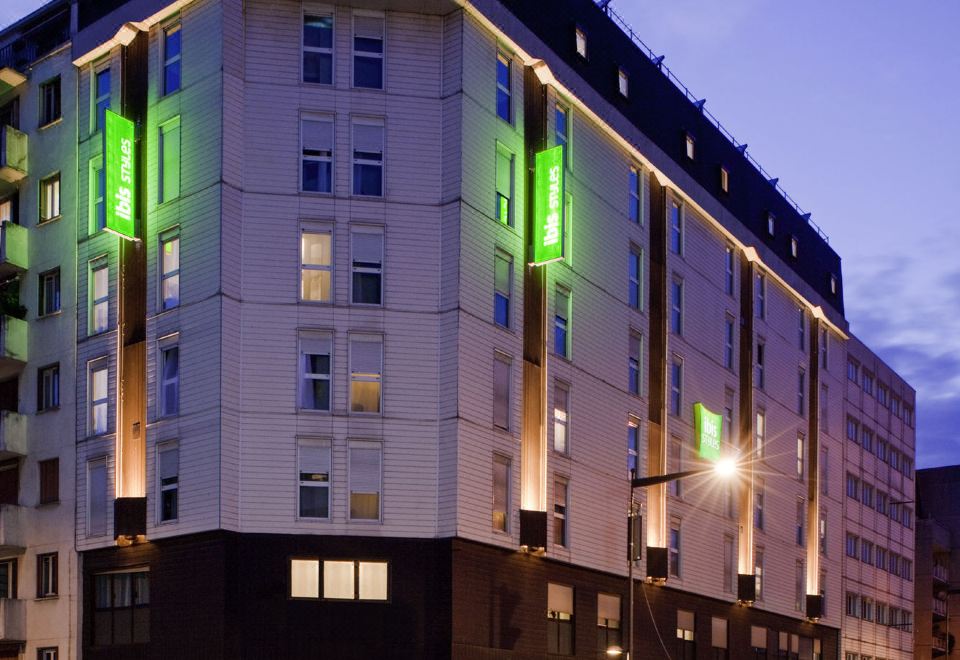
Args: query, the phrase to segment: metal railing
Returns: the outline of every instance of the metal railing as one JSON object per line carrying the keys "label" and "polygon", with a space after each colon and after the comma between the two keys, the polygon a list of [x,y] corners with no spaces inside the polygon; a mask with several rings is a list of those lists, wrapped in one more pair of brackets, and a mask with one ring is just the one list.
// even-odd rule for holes
{"label": "metal railing", "polygon": [[934,633],[932,640],[932,645],[935,650],[946,651],[948,647],[948,637],[946,633],[941,632],[939,633]]}
{"label": "metal railing", "polygon": [[949,582],[949,575],[946,566],[939,564],[934,564],[933,566],[932,573],[933,577],[938,580],[944,582]]}
{"label": "metal railing", "polygon": [[932,600],[932,609],[935,614],[946,617],[947,612],[947,600],[935,597]]}
{"label": "metal railing", "polygon": [[607,15],[631,40],[684,95],[694,105],[746,159],[783,197],[819,235],[825,242],[829,242],[829,237],[810,217],[810,213],[803,210],[799,205],[784,189],[779,183],[777,179],[764,169],[760,163],[748,152],[746,143],[739,142],[732,134],[704,105],[705,100],[694,95],[663,62],[664,56],[657,56],[654,52],[636,33],[632,28],[610,5],[608,0],[593,0]]}

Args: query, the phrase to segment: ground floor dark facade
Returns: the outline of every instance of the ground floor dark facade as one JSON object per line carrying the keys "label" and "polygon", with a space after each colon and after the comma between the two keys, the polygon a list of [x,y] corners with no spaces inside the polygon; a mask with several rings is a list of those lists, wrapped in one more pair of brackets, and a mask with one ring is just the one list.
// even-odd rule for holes
{"label": "ground floor dark facade", "polygon": [[[572,631],[575,658],[603,658],[598,652],[597,593],[621,595],[624,622],[627,617],[627,583],[624,577],[593,571],[535,556],[457,539],[390,539],[347,537],[240,534],[212,531],[123,548],[111,548],[83,553],[83,657],[87,660],[205,659],[210,660],[419,658],[498,659],[522,660],[548,657],[547,583],[574,587]],[[790,657],[778,655],[778,632],[820,640],[823,660],[838,658],[838,630],[665,587],[638,585],[635,612],[635,658],[666,658],[660,639],[673,658],[683,657],[676,635],[678,608],[695,613],[694,647],[688,647],[686,658],[717,658],[711,643],[712,617],[727,619],[729,658],[751,654],[751,626],[764,626],[770,631],[767,658]],[[389,569],[386,601],[353,601],[291,598],[290,559],[306,557],[387,561]]]}

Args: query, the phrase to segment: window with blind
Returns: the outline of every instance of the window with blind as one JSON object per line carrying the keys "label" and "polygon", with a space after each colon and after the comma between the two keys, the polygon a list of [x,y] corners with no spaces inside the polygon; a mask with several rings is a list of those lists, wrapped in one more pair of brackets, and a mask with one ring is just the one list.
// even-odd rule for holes
{"label": "window with blind", "polygon": [[711,617],[711,637],[712,657],[715,660],[727,660],[729,657],[728,644],[728,623],[727,619],[716,617]]}
{"label": "window with blind", "polygon": [[101,536],[107,534],[107,503],[108,499],[107,486],[107,474],[106,457],[93,460],[87,462],[87,536]]}
{"label": "window with blind", "polygon": [[173,416],[179,414],[179,347],[176,343],[177,336],[161,340],[159,354],[159,375],[157,384],[158,390],[158,412],[160,417]]}
{"label": "window with blind", "polygon": [[303,48],[302,65],[302,77],[304,82],[331,85],[333,81],[333,15],[315,15],[305,14],[303,18],[302,44]]}
{"label": "window with blind", "polygon": [[304,229],[301,233],[301,283],[300,290],[301,300],[316,302],[333,302],[332,286],[333,262],[332,253],[332,232],[328,230],[321,230],[317,231]]}
{"label": "window with blind", "polygon": [[165,95],[178,91],[181,87],[181,24],[177,22],[166,27],[163,31],[163,91]]}
{"label": "window with blind", "polygon": [[562,655],[574,655],[574,592],[573,587],[551,583],[548,584],[547,623],[547,653]]}
{"label": "window with blind", "polygon": [[554,451],[566,455],[569,451],[569,438],[570,388],[568,384],[560,381],[555,381],[554,386],[554,441],[553,445]]}
{"label": "window with blind", "polygon": [[693,611],[677,610],[677,622],[676,635],[678,646],[678,652],[677,657],[681,660],[694,660],[696,656],[695,625],[695,615]]}
{"label": "window with blind", "polygon": [[159,154],[158,173],[158,203],[167,202],[180,197],[181,151],[181,130],[180,117],[178,116],[160,125],[158,149]]}
{"label": "window with blind", "polygon": [[377,305],[382,304],[384,239],[384,234],[382,228],[373,227],[355,228],[351,234],[352,302],[356,304]]}
{"label": "window with blind", "polygon": [[106,225],[104,200],[105,178],[102,155],[89,160],[88,171],[88,197],[89,201],[88,212],[88,227],[91,234],[103,229]]}
{"label": "window with blind", "polygon": [[564,547],[568,546],[568,507],[569,503],[568,494],[568,481],[563,478],[557,477],[554,479],[553,492],[554,498],[553,513],[553,545]]}
{"label": "window with blind", "polygon": [[300,409],[331,411],[331,387],[332,338],[329,334],[313,332],[301,332],[299,338],[300,350]]}
{"label": "window with blind", "polygon": [[103,357],[92,360],[88,363],[88,431],[90,435],[102,435],[108,431],[108,358]]}
{"label": "window with blind", "polygon": [[628,391],[632,394],[637,395],[641,395],[642,375],[642,337],[638,332],[631,331],[629,335],[628,344]]}
{"label": "window with blind", "polygon": [[495,203],[495,217],[502,224],[509,226],[514,226],[514,208],[513,193],[515,185],[514,165],[515,161],[513,154],[504,147],[498,143],[496,148],[495,175],[496,198]]}
{"label": "window with blind", "polygon": [[298,514],[300,518],[313,518],[326,519],[330,517],[331,449],[330,442],[326,440],[299,440],[298,445],[298,465],[299,503]]}
{"label": "window with blind", "polygon": [[39,476],[40,480],[39,497],[39,505],[47,504],[59,502],[59,459],[56,458],[38,461]]}
{"label": "window with blind", "polygon": [[621,597],[617,595],[598,593],[597,598],[598,626],[597,638],[598,642],[597,649],[599,657],[608,657],[608,651],[622,647],[621,622]]}
{"label": "window with blind", "polygon": [[180,298],[180,232],[179,227],[161,234],[159,239],[160,253],[158,261],[160,266],[160,292],[161,310],[167,310],[179,306]]}
{"label": "window with blind", "polygon": [[555,318],[554,329],[554,351],[557,355],[568,358],[570,357],[570,344],[569,337],[571,309],[570,301],[571,297],[569,289],[561,286],[557,286],[555,294],[555,303],[554,314]]}
{"label": "window with blind", "polygon": [[301,190],[309,192],[332,193],[332,179],[334,124],[332,116],[305,114],[301,118],[301,144],[302,154],[301,177]]}
{"label": "window with blind", "polygon": [[382,120],[354,121],[352,126],[353,144],[353,185],[352,190],[354,195],[371,196],[383,196],[384,126]]}
{"label": "window with blind", "polygon": [[351,413],[380,413],[382,400],[382,374],[383,340],[382,336],[374,335],[351,335],[350,340],[350,395]]}
{"label": "window with blind", "polygon": [[178,519],[179,463],[179,447],[177,442],[167,442],[157,446],[157,468],[159,511],[159,518],[160,522],[170,521]]}
{"label": "window with blind", "polygon": [[511,462],[509,458],[501,455],[494,455],[493,468],[493,494],[492,525],[494,530],[502,532],[509,532],[510,502]]}
{"label": "window with blind", "polygon": [[510,307],[513,273],[513,258],[508,254],[498,250],[495,254],[494,285],[494,320],[496,324],[506,328],[510,328]]}
{"label": "window with blind", "polygon": [[379,443],[369,442],[351,442],[349,446],[349,520],[379,520],[381,512],[381,471],[382,447]]}
{"label": "window with blind", "polygon": [[353,18],[354,22],[353,47],[354,87],[377,89],[383,89],[385,19],[381,16],[360,15],[355,14]]}
{"label": "window with blind", "polygon": [[510,430],[511,366],[510,357],[496,352],[493,367],[493,421],[495,426],[505,430]]}
{"label": "window with blind", "polygon": [[317,599],[321,597],[328,600],[353,600],[386,601],[389,597],[389,563],[385,561],[355,560],[323,560],[312,558],[293,558],[290,564],[290,598]]}

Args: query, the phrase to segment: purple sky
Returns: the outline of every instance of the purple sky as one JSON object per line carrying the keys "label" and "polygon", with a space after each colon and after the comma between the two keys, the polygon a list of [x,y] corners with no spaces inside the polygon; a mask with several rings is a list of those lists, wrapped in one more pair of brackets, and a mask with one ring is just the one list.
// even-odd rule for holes
{"label": "purple sky", "polygon": [[[960,132],[949,127],[960,104],[960,43],[955,34],[960,18],[960,3],[940,0],[838,2],[817,0],[796,3],[765,0],[613,0],[612,5],[696,96],[707,99],[707,106],[799,203],[825,231],[843,260],[846,311],[852,330],[917,389],[918,467],[960,463],[960,442],[949,429],[960,426],[960,260],[954,252],[960,240],[960,227],[950,221],[949,198],[937,201],[960,182]],[[42,5],[39,0],[4,0],[0,9],[0,27]]]}

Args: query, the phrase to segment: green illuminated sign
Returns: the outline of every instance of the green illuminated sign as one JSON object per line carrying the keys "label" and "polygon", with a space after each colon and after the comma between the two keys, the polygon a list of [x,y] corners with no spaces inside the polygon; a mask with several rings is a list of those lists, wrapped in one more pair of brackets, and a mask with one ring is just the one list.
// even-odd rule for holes
{"label": "green illuminated sign", "polygon": [[533,264],[540,265],[564,258],[564,168],[563,145],[558,146],[539,152],[535,156],[533,237]]}
{"label": "green illuminated sign", "polygon": [[135,131],[134,122],[123,117],[107,109],[105,113],[104,140],[104,196],[106,229],[128,239],[136,239],[136,168]]}
{"label": "green illuminated sign", "polygon": [[721,415],[712,413],[702,403],[696,403],[694,407],[695,427],[695,433],[698,454],[700,458],[713,461],[719,460],[723,417]]}

